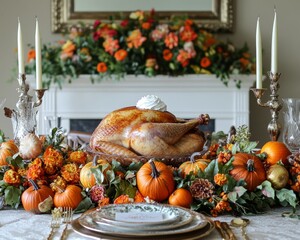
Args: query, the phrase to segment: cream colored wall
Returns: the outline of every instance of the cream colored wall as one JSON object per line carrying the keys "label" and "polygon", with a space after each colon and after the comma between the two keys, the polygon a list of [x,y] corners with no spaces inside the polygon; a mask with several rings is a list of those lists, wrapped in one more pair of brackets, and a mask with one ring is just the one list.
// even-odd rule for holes
{"label": "cream colored wall", "polygon": [[[234,0],[235,12],[235,30],[233,34],[221,34],[220,37],[231,40],[238,46],[241,46],[246,40],[251,50],[252,54],[255,54],[255,30],[257,17],[260,16],[261,22],[262,39],[264,51],[263,57],[264,73],[270,69],[270,60],[271,36],[274,4],[276,5],[278,17],[278,40],[279,70],[282,74],[281,81],[280,97],[300,97],[300,90],[298,81],[300,57],[299,43],[300,31],[299,25],[300,21],[300,13],[299,15],[300,4],[300,0],[289,0],[285,1],[281,0]],[[59,35],[51,33],[51,0],[0,0],[0,7],[0,65],[1,81],[0,88],[0,99],[7,98],[5,106],[13,108],[17,100],[17,94],[16,92],[17,82],[15,78],[12,82],[8,82],[12,75],[11,69],[15,67],[16,61],[15,49],[17,44],[17,17],[21,19],[24,43],[34,44],[35,16],[38,16],[39,20],[41,36],[44,43],[54,41],[60,38]],[[251,93],[250,106],[251,115],[250,118],[250,128],[254,140],[259,140],[261,144],[268,140],[267,125],[270,120],[270,114],[268,110],[257,106],[256,101]],[[4,130],[8,136],[12,137],[12,129],[10,120],[5,118],[1,109],[0,116],[0,129]],[[263,87],[268,87],[268,81],[266,81]],[[282,116],[280,120],[282,123]]]}

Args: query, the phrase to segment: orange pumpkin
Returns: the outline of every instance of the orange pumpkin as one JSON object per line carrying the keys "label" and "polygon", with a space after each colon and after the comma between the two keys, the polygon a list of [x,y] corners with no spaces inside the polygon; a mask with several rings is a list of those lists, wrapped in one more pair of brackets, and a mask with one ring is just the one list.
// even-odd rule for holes
{"label": "orange pumpkin", "polygon": [[187,208],[190,208],[190,206],[193,201],[192,195],[189,190],[182,188],[178,188],[180,189],[176,189],[170,196],[168,200],[169,204],[172,205],[179,206]]}
{"label": "orange pumpkin", "polygon": [[8,140],[8,141],[0,143],[0,166],[8,165],[7,161],[6,163],[6,158],[9,157],[11,157],[19,151],[17,146],[16,145],[13,140]]}
{"label": "orange pumpkin", "polygon": [[73,209],[75,209],[83,199],[81,192],[82,191],[81,188],[75,185],[69,185],[64,189],[55,193],[53,201],[54,201],[54,206],[57,207],[70,207]]}
{"label": "orange pumpkin", "polygon": [[258,185],[259,185],[264,181],[266,180],[266,172],[264,168],[263,164],[260,159],[256,156],[251,154],[243,153],[238,153],[234,155],[234,159],[232,163],[233,167],[233,168],[230,172],[231,176],[237,181],[241,180],[243,179],[247,184],[246,188],[250,191],[254,191]]}
{"label": "orange pumpkin", "polygon": [[139,170],[136,175],[137,185],[138,189],[142,195],[148,197],[153,200],[159,202],[164,200],[168,198],[173,191],[175,187],[175,183],[173,178],[173,174],[169,167],[165,164],[161,162],[151,160],[144,164]]}
{"label": "orange pumpkin", "polygon": [[203,171],[208,166],[209,160],[205,159],[201,159],[195,160],[194,156],[197,156],[193,154],[190,159],[190,161],[183,162],[179,167],[179,168],[181,171],[181,175],[184,179],[188,174],[192,173],[193,175],[197,175],[200,170]]}
{"label": "orange pumpkin", "polygon": [[111,165],[110,165],[107,160],[101,159],[99,161],[97,157],[94,157],[93,161],[89,162],[86,164],[84,166],[81,170],[80,173],[80,181],[83,187],[86,188],[90,188],[96,185],[96,179],[94,175],[91,170],[93,168],[97,168],[99,164],[100,165],[103,165],[108,164],[108,166],[104,171],[104,177],[107,170],[111,169]]}
{"label": "orange pumpkin", "polygon": [[53,198],[54,196],[54,192],[48,186],[44,185],[39,185],[35,183],[32,179],[28,179],[32,185],[22,193],[21,197],[21,201],[23,206],[26,211],[29,211],[35,213],[41,213],[40,209],[39,208],[39,204],[41,203],[50,196]]}
{"label": "orange pumpkin", "polygon": [[267,155],[266,161],[269,165],[273,165],[277,163],[277,162],[281,160],[284,165],[286,165],[288,164],[288,160],[287,158],[291,153],[287,147],[283,142],[274,141],[270,141],[266,143],[262,146],[261,153],[266,153]]}

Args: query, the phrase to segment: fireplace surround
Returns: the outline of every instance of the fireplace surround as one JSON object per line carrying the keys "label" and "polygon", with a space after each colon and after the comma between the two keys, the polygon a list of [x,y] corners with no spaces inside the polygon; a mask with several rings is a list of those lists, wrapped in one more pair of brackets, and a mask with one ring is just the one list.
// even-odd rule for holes
{"label": "fireplace surround", "polygon": [[[231,80],[227,88],[222,82],[213,75],[188,75],[175,77],[163,76],[150,77],[142,76],[127,76],[123,79],[118,80],[112,79],[100,81],[102,82],[91,83],[89,75],[82,75],[71,83],[64,83],[61,89],[57,86],[52,85],[48,91],[46,91],[43,101],[38,113],[38,124],[37,128],[39,134],[44,134],[48,133],[50,119],[55,120],[59,117],[61,126],[68,132],[70,129],[70,123],[72,119],[88,119],[95,120],[104,118],[108,113],[116,109],[133,105],[142,97],[149,94],[157,95],[167,104],[168,110],[180,118],[195,118],[204,113],[208,113],[214,121],[214,130],[227,132],[232,125],[239,126],[244,124],[249,125],[249,89],[253,84],[255,77],[252,75],[235,75],[233,79],[239,79],[243,81],[240,89],[236,88],[235,83]],[[28,77],[31,86],[35,83],[33,76]]]}

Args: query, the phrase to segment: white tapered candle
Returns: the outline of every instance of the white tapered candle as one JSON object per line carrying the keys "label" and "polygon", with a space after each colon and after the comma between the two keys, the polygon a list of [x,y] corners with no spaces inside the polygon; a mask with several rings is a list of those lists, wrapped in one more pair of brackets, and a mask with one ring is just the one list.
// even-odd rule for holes
{"label": "white tapered candle", "polygon": [[271,53],[271,72],[275,74],[278,70],[278,63],[277,46],[277,19],[276,10],[274,10],[274,17],[272,33]]}
{"label": "white tapered candle", "polygon": [[18,68],[19,74],[23,74],[25,73],[24,66],[24,59],[23,48],[23,44],[22,33],[21,26],[19,18],[18,19],[18,28],[17,37],[18,53]]}
{"label": "white tapered candle", "polygon": [[36,17],[36,26],[35,39],[35,43],[36,61],[36,89],[42,89],[42,67],[41,50],[41,42],[39,28],[38,20]]}
{"label": "white tapered candle", "polygon": [[260,24],[260,20],[259,17],[257,21],[256,34],[256,87],[257,89],[261,89],[262,87],[262,48],[261,37]]}

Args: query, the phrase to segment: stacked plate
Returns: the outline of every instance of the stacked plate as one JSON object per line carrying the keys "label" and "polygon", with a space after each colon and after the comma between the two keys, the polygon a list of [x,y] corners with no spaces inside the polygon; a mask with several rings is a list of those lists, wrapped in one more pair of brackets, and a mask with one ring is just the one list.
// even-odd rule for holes
{"label": "stacked plate", "polygon": [[209,234],[214,228],[213,222],[208,218],[201,214],[184,208],[162,204],[151,204],[144,203],[140,204],[128,204],[108,205],[96,210],[88,211],[80,217],[72,222],[72,226],[75,231],[80,234],[95,239],[105,239],[109,240],[124,239],[153,239],[157,240],[168,239],[184,239],[188,240],[199,239]]}

